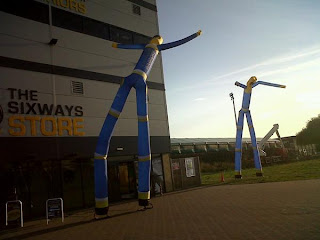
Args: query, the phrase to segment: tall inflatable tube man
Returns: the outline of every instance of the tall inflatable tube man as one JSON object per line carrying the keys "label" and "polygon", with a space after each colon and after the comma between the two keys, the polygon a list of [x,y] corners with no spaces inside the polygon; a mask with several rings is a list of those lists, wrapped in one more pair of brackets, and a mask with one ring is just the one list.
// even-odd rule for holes
{"label": "tall inflatable tube man", "polygon": [[148,44],[142,44],[130,45],[113,43],[113,48],[130,49],[143,49],[141,56],[132,73],[121,81],[120,87],[104,122],[98,140],[94,157],[95,191],[95,217],[100,218],[107,217],[108,209],[108,187],[107,164],[107,156],[111,137],[113,130],[123,108],[129,93],[133,86],[136,90],[136,95],[138,122],[138,195],[139,206],[149,206],[150,194],[150,175],[151,159],[148,112],[147,99],[147,86],[146,81],[149,73],[159,52],[160,51],[176,47],[185,43],[195,38],[201,34],[200,29],[198,32],[178,41],[162,44],[163,40],[161,36],[154,36]]}
{"label": "tall inflatable tube man", "polygon": [[261,162],[257,146],[257,143],[254,129],[251,114],[249,108],[251,97],[251,93],[253,88],[260,84],[275,87],[285,88],[287,86],[277,84],[260,81],[257,81],[257,78],[253,76],[248,81],[246,86],[238,82],[234,84],[244,89],[244,91],[242,103],[242,107],[239,113],[237,125],[236,143],[235,150],[235,178],[242,178],[241,171],[241,167],[242,145],[242,138],[244,119],[244,114],[246,114],[247,122],[250,134],[253,151],[256,171],[256,176],[263,176]]}

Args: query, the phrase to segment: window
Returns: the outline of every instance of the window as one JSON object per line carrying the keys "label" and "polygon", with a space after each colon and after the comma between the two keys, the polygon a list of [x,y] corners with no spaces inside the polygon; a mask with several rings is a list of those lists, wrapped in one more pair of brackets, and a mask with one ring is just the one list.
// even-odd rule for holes
{"label": "window", "polygon": [[141,15],[141,10],[140,6],[136,5],[137,4],[132,4],[132,9],[133,13],[137,15]]}
{"label": "window", "polygon": [[133,36],[133,40],[134,44],[148,44],[150,42],[151,38],[149,37],[147,37],[143,35],[138,34],[134,34]]}
{"label": "window", "polygon": [[182,153],[194,153],[194,148],[193,144],[189,144],[191,145],[182,145],[180,146],[181,152]]}
{"label": "window", "polygon": [[194,147],[196,153],[200,153],[205,152],[207,151],[206,146],[206,144],[195,144]]}
{"label": "window", "polygon": [[228,148],[228,144],[226,143],[222,143],[224,144],[219,144],[219,152],[220,150],[224,151],[228,151],[229,149]]}
{"label": "window", "polygon": [[180,148],[180,146],[178,145],[171,145],[171,153],[174,154],[180,154],[181,153]]}
{"label": "window", "polygon": [[210,143],[212,144],[207,144],[207,151],[210,152],[217,152],[218,150],[218,144]]}
{"label": "window", "polygon": [[235,149],[235,143],[229,143],[228,146],[229,150],[234,151]]}
{"label": "window", "polygon": [[92,19],[86,18],[84,18],[83,25],[83,30],[84,34],[86,34],[100,38],[105,39],[109,39],[109,32],[108,25],[107,25],[102,22],[97,21]]}
{"label": "window", "polygon": [[122,29],[115,27],[111,26],[110,29],[110,37],[111,41],[118,42],[116,43],[128,44],[132,44],[133,42],[133,37],[132,33]]}
{"label": "window", "polygon": [[29,0],[26,0],[22,1],[5,1],[7,2],[1,4],[0,7],[0,11],[4,11],[4,12],[18,16],[32,20],[44,23],[49,24],[49,9],[47,5],[37,2]]}
{"label": "window", "polygon": [[56,8],[53,7],[52,10],[52,18],[53,24],[54,26],[63,28],[74,31],[79,32],[83,32],[83,20],[82,16],[75,14]]}

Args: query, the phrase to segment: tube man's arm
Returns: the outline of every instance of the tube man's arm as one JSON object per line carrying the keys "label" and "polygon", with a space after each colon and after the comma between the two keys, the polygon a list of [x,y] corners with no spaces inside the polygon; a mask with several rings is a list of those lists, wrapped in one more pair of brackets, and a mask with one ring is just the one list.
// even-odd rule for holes
{"label": "tube man's arm", "polygon": [[240,87],[246,89],[246,86],[242,84],[241,83],[236,81],[235,84],[235,85]]}
{"label": "tube man's arm", "polygon": [[158,47],[159,51],[168,49],[173,48],[188,42],[192,40],[200,35],[201,35],[202,31],[200,29],[198,32],[191,35],[183,39],[173,42],[160,45],[158,45]]}
{"label": "tube man's arm", "polygon": [[252,88],[253,88],[260,84],[263,85],[269,86],[283,88],[287,88],[285,87],[287,86],[283,85],[272,83],[260,81],[255,82],[252,86]]}
{"label": "tube man's arm", "polygon": [[114,48],[129,49],[143,49],[145,48],[146,44],[124,44],[112,43],[112,47]]}

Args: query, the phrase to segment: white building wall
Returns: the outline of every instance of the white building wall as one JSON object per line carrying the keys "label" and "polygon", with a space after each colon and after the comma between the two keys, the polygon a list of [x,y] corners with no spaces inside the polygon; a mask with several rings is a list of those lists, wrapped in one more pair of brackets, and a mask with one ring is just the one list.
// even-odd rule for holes
{"label": "white building wall", "polygon": [[[0,55],[5,57],[69,68],[119,76],[125,76],[130,75],[142,51],[115,49],[111,47],[112,42],[107,40],[52,26],[3,12],[0,12]],[[10,92],[7,88],[14,88],[24,90],[37,90],[37,100],[28,103],[76,106],[81,106],[83,111],[82,122],[83,127],[78,130],[84,133],[83,136],[98,136],[104,120],[119,86],[118,84],[51,74],[4,67],[0,67],[1,81],[0,80],[1,103],[4,113],[4,119],[1,124],[1,137],[9,137],[13,135],[8,130],[13,128],[8,123],[8,118],[16,114],[9,113],[8,102],[12,101],[23,102],[29,102],[24,99],[10,99]],[[84,16],[149,36],[158,35],[157,13],[141,6],[141,17],[132,13],[132,3],[128,1],[94,0],[86,2],[86,12]],[[149,102],[150,136],[169,136],[168,121],[165,94],[163,90],[149,89]],[[114,131],[114,136],[137,136],[137,124],[135,90],[133,88]],[[164,84],[160,55],[159,55],[147,81]],[[71,81],[83,82],[84,95],[72,95]],[[30,121],[23,122],[26,128],[26,133],[22,136],[32,136]],[[58,38],[58,43],[54,46],[47,45],[51,38]],[[36,121],[37,136],[43,136],[40,130],[40,121]],[[67,117],[75,118],[77,116],[64,116],[58,115],[54,118]],[[64,130],[62,136],[68,136],[68,131]],[[19,115],[26,117],[28,115],[20,113]],[[19,127],[14,129],[19,132]],[[50,128],[49,123],[46,128]]]}

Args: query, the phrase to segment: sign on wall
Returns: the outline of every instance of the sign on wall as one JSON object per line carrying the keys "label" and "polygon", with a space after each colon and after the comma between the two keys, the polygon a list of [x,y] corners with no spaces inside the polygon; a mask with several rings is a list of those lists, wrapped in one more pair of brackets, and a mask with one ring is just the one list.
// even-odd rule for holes
{"label": "sign on wall", "polygon": [[185,163],[186,173],[186,177],[191,177],[195,176],[195,169],[194,162],[194,158],[185,158]]}
{"label": "sign on wall", "polygon": [[[3,104],[0,108],[0,125],[1,130],[0,135],[19,136],[85,136],[84,127],[84,121],[83,114],[84,114],[82,106],[69,104],[59,104],[47,103],[39,100],[39,95],[37,90],[6,88],[8,99],[1,104]],[[6,110],[4,113],[4,106]],[[6,117],[7,121],[3,118]]]}
{"label": "sign on wall", "polygon": [[64,215],[63,206],[63,202],[62,198],[55,198],[51,199],[48,199],[46,203],[47,217],[47,224],[48,224],[50,219],[57,218],[61,218],[63,223],[64,221]]}
{"label": "sign on wall", "polygon": [[86,14],[86,9],[85,0],[43,0],[44,2],[49,4],[50,3],[55,6],[56,6],[72,11],[83,14]]}
{"label": "sign on wall", "polygon": [[172,170],[179,170],[180,168],[179,162],[173,162],[172,165]]}

